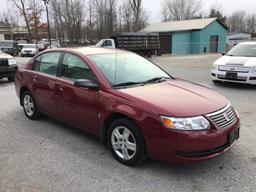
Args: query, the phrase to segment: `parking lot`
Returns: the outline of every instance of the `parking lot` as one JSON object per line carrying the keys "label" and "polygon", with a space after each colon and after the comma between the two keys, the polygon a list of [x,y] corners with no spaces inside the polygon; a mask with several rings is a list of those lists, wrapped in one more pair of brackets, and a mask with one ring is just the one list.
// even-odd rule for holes
{"label": "parking lot", "polygon": [[[256,86],[225,84],[214,85],[210,78],[211,63],[221,55],[200,55],[179,57],[163,56],[151,59],[174,76],[207,86],[223,94],[228,97],[240,114],[241,120],[241,134],[240,139],[236,146],[229,152],[220,157],[205,162],[194,164],[179,165],[150,160],[136,167],[125,167],[113,159],[108,149],[96,138],[50,118],[44,117],[38,121],[31,121],[26,118],[16,96],[13,84],[4,79],[0,80],[0,192],[41,192],[63,191],[67,192],[90,191],[112,191],[121,192],[125,191],[162,192],[168,191],[179,192],[197,192],[212,191],[220,192],[224,191],[231,192],[256,192]],[[25,58],[18,58],[19,64],[23,64],[29,59]]]}

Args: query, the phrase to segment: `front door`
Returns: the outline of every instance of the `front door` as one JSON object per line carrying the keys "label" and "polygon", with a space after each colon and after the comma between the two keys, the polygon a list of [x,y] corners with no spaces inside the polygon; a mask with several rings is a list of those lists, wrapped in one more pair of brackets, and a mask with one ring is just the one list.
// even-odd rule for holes
{"label": "front door", "polygon": [[89,131],[93,133],[97,129],[98,111],[98,91],[90,90],[86,88],[78,88],[74,86],[75,80],[82,79],[88,79],[93,80],[94,76],[86,63],[79,57],[73,54],[66,53],[63,58],[61,66],[61,72],[60,76],[57,80],[56,84],[57,104],[57,111],[59,115],[59,118],[76,127]]}
{"label": "front door", "polygon": [[218,36],[211,36],[210,39],[210,53],[217,53],[218,51]]}

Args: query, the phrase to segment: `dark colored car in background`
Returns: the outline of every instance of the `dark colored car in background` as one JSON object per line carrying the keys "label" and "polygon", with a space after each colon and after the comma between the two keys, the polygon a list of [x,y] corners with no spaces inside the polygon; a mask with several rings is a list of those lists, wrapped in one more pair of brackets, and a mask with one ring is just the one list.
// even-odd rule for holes
{"label": "dark colored car in background", "polygon": [[119,50],[89,47],[87,48],[59,49],[46,51],[33,58],[25,67],[18,70],[15,83],[18,97],[26,115],[30,119],[35,120],[39,118],[40,114],[44,114],[100,137],[104,144],[108,144],[114,157],[123,164],[133,165],[149,157],[159,160],[181,162],[190,162],[206,160],[220,155],[231,149],[239,137],[240,120],[236,111],[225,97],[205,87],[174,78],[153,63],[133,53]]}
{"label": "dark colored car in background", "polygon": [[2,52],[13,56],[17,56],[19,53],[19,49],[18,42],[13,40],[4,40],[0,41],[0,48]]}

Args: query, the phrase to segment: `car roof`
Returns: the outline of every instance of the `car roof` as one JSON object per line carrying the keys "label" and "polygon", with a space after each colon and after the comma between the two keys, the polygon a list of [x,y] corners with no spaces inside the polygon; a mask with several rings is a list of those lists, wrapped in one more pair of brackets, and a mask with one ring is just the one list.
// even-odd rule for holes
{"label": "car roof", "polygon": [[131,52],[123,50],[118,49],[106,48],[102,48],[94,46],[90,46],[88,47],[80,47],[68,48],[64,48],[52,49],[52,51],[56,50],[57,51],[68,51],[66,52],[70,51],[73,52],[71,51],[77,52],[84,55],[88,56],[88,55],[105,54],[114,54],[127,53],[131,53]]}

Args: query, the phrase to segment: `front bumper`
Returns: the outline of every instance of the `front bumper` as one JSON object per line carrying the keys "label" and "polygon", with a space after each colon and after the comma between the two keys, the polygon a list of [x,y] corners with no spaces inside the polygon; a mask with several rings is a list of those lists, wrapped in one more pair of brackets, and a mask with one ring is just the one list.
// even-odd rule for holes
{"label": "front bumper", "polygon": [[197,162],[206,160],[222,155],[228,151],[234,146],[238,139],[236,139],[230,143],[229,138],[230,134],[235,130],[240,128],[240,121],[238,120],[235,124],[228,128],[223,129],[219,128],[215,128],[214,125],[211,129],[204,131],[179,131],[169,130],[165,128],[161,128],[163,134],[159,134],[159,137],[154,137],[146,138],[149,156],[154,159],[171,162],[182,163],[186,163]]}
{"label": "front bumper", "polygon": [[211,73],[212,80],[216,81],[231,82],[235,83],[250,84],[255,85],[256,83],[256,74],[254,73],[237,73],[237,79],[233,80],[235,79],[230,79],[226,77],[226,73],[227,73],[226,71],[212,70]]}
{"label": "front bumper", "polygon": [[21,56],[35,56],[37,54],[35,53],[27,52],[23,52],[22,51]]}
{"label": "front bumper", "polygon": [[0,67],[0,78],[4,78],[8,77],[6,78],[10,77],[14,77],[17,71],[17,67],[18,69],[17,65],[13,65],[15,66],[4,67]]}

